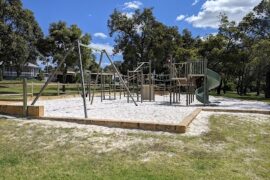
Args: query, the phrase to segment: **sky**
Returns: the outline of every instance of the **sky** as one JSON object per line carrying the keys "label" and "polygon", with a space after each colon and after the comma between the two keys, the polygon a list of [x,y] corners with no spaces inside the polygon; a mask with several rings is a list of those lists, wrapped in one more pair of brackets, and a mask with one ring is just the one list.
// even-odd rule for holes
{"label": "sky", "polygon": [[159,21],[169,26],[177,26],[180,32],[185,28],[189,29],[192,32],[193,36],[205,36],[217,32],[219,21],[219,15],[224,12],[229,18],[231,20],[238,22],[260,2],[260,0],[142,0],[138,1],[118,0],[22,0],[24,7],[33,11],[35,16],[45,35],[47,35],[50,23],[60,21],[65,21],[68,25],[77,24],[82,29],[84,33],[90,33],[92,37],[92,46],[97,48],[106,49],[110,54],[112,51],[114,42],[113,38],[109,38],[109,31],[107,25],[107,21],[115,8],[130,17],[132,17],[132,13],[137,9],[149,8],[153,8],[154,15],[157,19]]}

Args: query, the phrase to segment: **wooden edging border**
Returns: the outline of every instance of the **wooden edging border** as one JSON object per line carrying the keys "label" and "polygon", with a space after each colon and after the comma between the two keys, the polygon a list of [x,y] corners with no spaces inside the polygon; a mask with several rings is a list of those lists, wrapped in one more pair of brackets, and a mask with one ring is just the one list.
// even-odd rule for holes
{"label": "wooden edging border", "polygon": [[250,110],[228,109],[221,109],[215,108],[217,109],[209,108],[197,108],[182,120],[180,124],[176,125],[170,124],[150,123],[137,121],[124,121],[120,120],[104,119],[87,119],[81,118],[59,117],[38,117],[34,119],[47,120],[55,121],[70,122],[79,124],[92,125],[96,125],[109,127],[120,128],[133,129],[137,129],[155,131],[161,131],[175,133],[184,133],[186,132],[188,127],[192,122],[199,114],[201,111],[216,112],[221,112],[242,113],[253,113],[270,115],[270,111],[264,110]]}
{"label": "wooden edging border", "polygon": [[120,128],[133,129],[137,129],[155,131],[160,131],[176,133],[185,133],[189,124],[192,122],[201,111],[199,108],[195,110],[181,121],[181,123],[177,125],[178,124],[172,125],[174,124],[167,124],[153,123],[134,121],[124,121],[108,119],[102,119],[104,120],[98,119],[90,119],[78,118],[58,117],[40,117],[34,119],[57,121],[68,122],[70,122],[79,124],[92,125],[96,125],[109,127]]}

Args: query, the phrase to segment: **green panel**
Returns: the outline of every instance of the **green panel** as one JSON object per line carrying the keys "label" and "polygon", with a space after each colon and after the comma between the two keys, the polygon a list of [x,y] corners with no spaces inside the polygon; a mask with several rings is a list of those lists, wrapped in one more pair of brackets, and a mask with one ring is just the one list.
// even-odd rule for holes
{"label": "green panel", "polygon": [[[210,90],[215,88],[219,86],[220,84],[221,78],[219,74],[209,69],[207,69],[207,89]],[[204,94],[205,96],[204,90],[204,86],[201,86],[203,87],[199,87],[195,92],[196,98],[199,102],[206,104],[210,103],[208,99],[206,103],[205,101],[204,103]],[[209,98],[205,98],[207,99]]]}

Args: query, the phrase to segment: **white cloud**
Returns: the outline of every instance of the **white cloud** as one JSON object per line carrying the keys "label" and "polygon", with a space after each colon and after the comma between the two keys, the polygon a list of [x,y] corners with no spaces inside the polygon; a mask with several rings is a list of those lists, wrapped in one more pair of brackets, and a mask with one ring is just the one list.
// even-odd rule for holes
{"label": "white cloud", "polygon": [[122,14],[126,16],[128,18],[132,18],[134,14],[133,12],[123,12]]}
{"label": "white cloud", "polygon": [[142,2],[138,1],[132,1],[124,3],[123,7],[124,5],[124,9],[138,9],[143,5]]}
{"label": "white cloud", "polygon": [[192,6],[194,6],[201,0],[194,0],[194,3],[193,1]]}
{"label": "white cloud", "polygon": [[185,17],[185,15],[179,15],[178,17],[177,15],[176,21],[182,21]]}
{"label": "white cloud", "polygon": [[200,28],[208,28],[206,27],[214,28],[218,28],[218,26],[220,22],[220,14],[224,13],[228,16],[229,20],[234,20],[232,21],[240,22],[242,18],[256,6],[262,0],[207,0],[202,6],[201,10],[197,15],[193,15],[186,18],[185,21],[186,21],[191,24],[195,27]]}
{"label": "white cloud", "polygon": [[112,55],[113,53],[113,48],[114,50],[113,46],[109,45],[111,44],[105,43],[106,44],[98,43],[92,43],[91,42],[90,47],[100,50],[105,50],[109,53],[108,54]]}
{"label": "white cloud", "polygon": [[101,32],[98,32],[94,34],[94,37],[97,37],[102,39],[106,39],[108,36]]}

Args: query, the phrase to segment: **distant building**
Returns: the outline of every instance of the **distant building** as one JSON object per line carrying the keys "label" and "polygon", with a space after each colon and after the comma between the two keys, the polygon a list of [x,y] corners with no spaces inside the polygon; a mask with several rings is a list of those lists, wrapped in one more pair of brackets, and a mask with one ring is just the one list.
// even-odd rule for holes
{"label": "distant building", "polygon": [[[76,74],[77,74],[76,72],[72,70],[68,70],[66,74],[66,79],[65,83],[74,83],[76,82]],[[64,83],[64,81],[63,72],[58,72],[56,75],[56,79],[53,80],[56,81],[57,81],[61,83]]]}
{"label": "distant building", "polygon": [[[31,79],[32,78],[36,78],[40,71],[40,67],[34,64],[27,62],[29,63],[27,63],[23,66],[22,71],[20,77],[23,77]],[[5,68],[4,66],[3,77],[6,79],[12,79],[17,77],[17,72],[15,67],[13,66],[6,66]]]}

